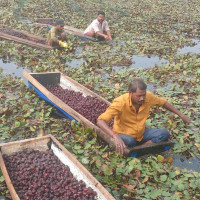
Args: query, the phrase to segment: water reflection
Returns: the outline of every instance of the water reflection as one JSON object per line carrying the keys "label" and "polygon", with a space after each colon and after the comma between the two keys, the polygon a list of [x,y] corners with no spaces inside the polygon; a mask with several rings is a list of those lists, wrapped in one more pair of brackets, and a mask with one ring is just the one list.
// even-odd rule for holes
{"label": "water reflection", "polygon": [[127,69],[127,66],[113,66],[112,68],[112,72],[113,71],[119,72],[118,71]]}
{"label": "water reflection", "polygon": [[172,165],[176,167],[185,168],[189,170],[195,171],[200,173],[200,159],[197,157],[192,157],[188,159],[181,155],[175,154],[171,154],[173,155],[167,155],[170,156],[173,158],[173,162]]}
{"label": "water reflection", "polygon": [[145,69],[147,68],[151,68],[155,66],[155,65],[160,66],[165,65],[169,63],[169,61],[165,59],[161,59],[157,56],[150,56],[152,57],[146,56],[133,56],[131,59],[132,63],[129,67],[135,68],[136,69],[141,68]]}
{"label": "water reflection", "polygon": [[[0,68],[2,68],[4,73],[14,76],[19,77],[17,78],[22,78],[24,80],[24,84],[28,85],[28,82],[26,78],[25,79],[22,73],[24,69],[23,67],[20,67],[15,64],[14,63],[7,60],[0,59]],[[26,71],[30,73],[31,71],[26,69]]]}
{"label": "water reflection", "polygon": [[78,46],[75,51],[75,55],[79,55],[78,56],[82,55],[83,51],[83,47],[79,46]]}
{"label": "water reflection", "polygon": [[153,93],[154,93],[154,92],[156,88],[154,84],[150,83],[148,83],[147,86],[147,90]]}
{"label": "water reflection", "polygon": [[193,46],[186,46],[178,50],[177,54],[183,54],[192,53],[199,54],[200,52],[200,40],[192,39],[192,41],[193,41],[195,45]]}
{"label": "water reflection", "polygon": [[71,61],[67,61],[66,64],[66,65],[71,67],[74,68],[78,68],[84,64],[85,62],[85,60],[83,59],[72,59]]}

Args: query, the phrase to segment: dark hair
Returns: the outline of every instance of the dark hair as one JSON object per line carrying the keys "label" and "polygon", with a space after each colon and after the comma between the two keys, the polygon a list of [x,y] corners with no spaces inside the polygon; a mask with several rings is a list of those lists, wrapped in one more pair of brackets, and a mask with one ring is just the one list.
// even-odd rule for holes
{"label": "dark hair", "polygon": [[128,88],[129,92],[133,92],[132,93],[136,92],[137,89],[144,90],[146,90],[147,86],[142,79],[138,78],[136,78],[130,83]]}
{"label": "dark hair", "polygon": [[57,19],[56,21],[56,25],[59,25],[64,26],[65,24],[64,25],[64,20],[62,19]]}
{"label": "dark hair", "polygon": [[98,11],[98,15],[104,15],[105,17],[105,12],[101,11]]}

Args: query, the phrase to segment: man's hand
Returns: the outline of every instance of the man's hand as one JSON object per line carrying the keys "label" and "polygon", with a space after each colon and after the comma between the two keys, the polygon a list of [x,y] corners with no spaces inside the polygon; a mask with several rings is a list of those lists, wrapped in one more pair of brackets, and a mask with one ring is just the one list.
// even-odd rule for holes
{"label": "man's hand", "polygon": [[111,36],[106,35],[104,36],[105,40],[109,40],[112,41],[112,40]]}
{"label": "man's hand", "polygon": [[62,38],[66,37],[66,32],[62,32],[64,33],[61,33],[61,36]]}
{"label": "man's hand", "polygon": [[172,112],[176,114],[182,119],[184,123],[189,123],[190,121],[189,117],[185,115],[174,107],[173,105],[168,102],[166,102],[163,106],[163,107]]}
{"label": "man's hand", "polygon": [[110,36],[108,36],[108,40],[112,41],[112,37]]}
{"label": "man's hand", "polygon": [[122,153],[120,154],[124,154],[126,146],[123,141],[120,137],[121,136],[119,136],[116,134],[114,134],[113,137],[115,144],[117,152]]}
{"label": "man's hand", "polygon": [[109,40],[109,39],[108,35],[104,35],[105,40]]}
{"label": "man's hand", "polygon": [[180,116],[183,122],[186,123],[190,123],[190,118],[187,116],[183,114],[180,115]]}

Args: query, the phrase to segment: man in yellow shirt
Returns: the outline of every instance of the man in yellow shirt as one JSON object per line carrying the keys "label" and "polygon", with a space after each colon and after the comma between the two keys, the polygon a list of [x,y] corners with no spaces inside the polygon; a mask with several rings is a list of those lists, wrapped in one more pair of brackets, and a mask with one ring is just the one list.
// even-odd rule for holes
{"label": "man in yellow shirt", "polygon": [[66,41],[66,33],[64,31],[64,21],[62,19],[58,19],[57,21],[56,19],[56,23],[55,27],[51,28],[51,29],[48,34],[47,39],[47,44],[51,46],[55,46],[53,47],[59,46],[59,40]]}
{"label": "man in yellow shirt", "polygon": [[[145,127],[145,123],[150,111],[150,108],[154,106],[162,106],[168,110],[178,115],[185,123],[189,123],[190,119],[185,115],[178,110],[172,105],[163,98],[158,97],[146,90],[147,86],[142,79],[134,79],[129,86],[129,92],[118,97],[113,102],[105,112],[98,117],[97,124],[99,127],[112,137],[114,138],[117,152],[124,153],[125,147],[133,147],[137,145],[144,144],[156,143],[168,140],[170,133],[165,129],[150,129]],[[114,124],[112,129],[107,125],[114,117]]]}

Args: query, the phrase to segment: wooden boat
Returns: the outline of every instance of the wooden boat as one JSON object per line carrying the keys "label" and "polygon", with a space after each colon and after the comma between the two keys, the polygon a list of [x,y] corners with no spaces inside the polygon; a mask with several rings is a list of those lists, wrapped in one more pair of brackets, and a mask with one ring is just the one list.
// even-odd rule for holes
{"label": "wooden boat", "polygon": [[97,181],[87,169],[62,145],[60,143],[56,138],[51,135],[50,135],[40,137],[36,138],[26,139],[25,140],[6,143],[0,144],[0,163],[1,169],[12,198],[14,200],[18,200],[20,199],[12,183],[10,178],[6,167],[2,155],[6,154],[7,155],[12,155],[13,153],[21,151],[25,149],[32,149],[41,151],[45,151],[49,149],[52,149],[54,153],[64,164],[69,166],[70,170],[74,176],[75,178],[77,176],[87,184],[85,185],[92,187],[93,190],[97,192],[97,199],[100,200],[112,200],[116,199],[101,185],[101,183]]}
{"label": "wooden boat", "polygon": [[[38,41],[45,41],[46,39],[41,37],[26,33],[27,32],[24,32],[17,30],[2,26],[0,26],[0,38],[13,41],[30,46],[42,49],[49,50],[53,49],[54,48],[48,45],[37,42]],[[28,39],[24,39],[16,36],[11,35],[1,32],[2,31],[7,29],[11,30],[10,29],[15,32],[19,34],[21,34],[25,35]]]}
{"label": "wooden boat", "polygon": [[[89,36],[84,35],[84,30],[79,29],[69,26],[65,25],[64,27],[64,31],[70,34],[72,34],[76,37],[78,37],[83,40],[86,40],[97,41],[97,39]],[[53,25],[41,23],[34,23],[35,26],[38,27],[51,29],[53,26]]]}
{"label": "wooden boat", "polygon": [[[33,73],[28,73],[25,71],[23,71],[24,78],[28,78],[27,79],[29,83],[29,87],[31,87],[36,91],[39,96],[60,110],[64,115],[72,120],[79,121],[83,122],[86,126],[94,130],[98,135],[100,137],[106,142],[110,145],[110,147],[114,149],[115,148],[115,144],[112,137],[105,133],[104,131],[77,112],[70,107],[50,92],[45,88],[48,86],[59,85],[63,86],[68,89],[74,90],[73,88],[87,96],[88,95],[95,97],[109,105],[110,105],[110,102],[106,100],[92,91],[80,84],[75,81],[69,77],[64,75],[60,72],[57,69],[56,72]],[[171,141],[165,141],[167,142],[149,144],[144,146],[145,145],[141,145],[136,147],[131,148],[127,148],[128,155],[134,157],[138,155],[142,152],[147,153],[151,153],[153,148],[154,149],[160,149],[160,151],[168,150],[173,144]]]}

